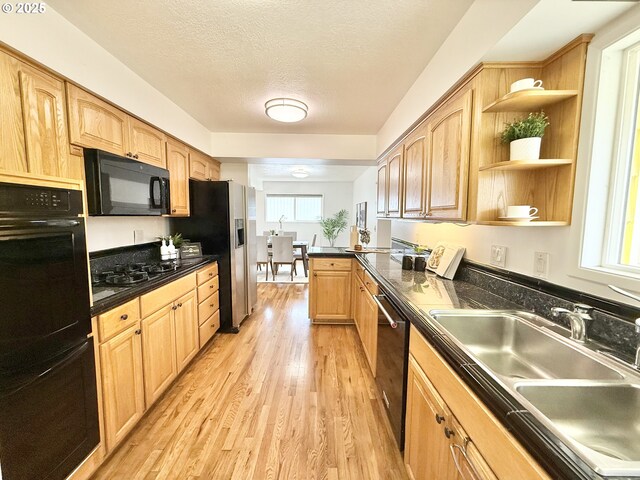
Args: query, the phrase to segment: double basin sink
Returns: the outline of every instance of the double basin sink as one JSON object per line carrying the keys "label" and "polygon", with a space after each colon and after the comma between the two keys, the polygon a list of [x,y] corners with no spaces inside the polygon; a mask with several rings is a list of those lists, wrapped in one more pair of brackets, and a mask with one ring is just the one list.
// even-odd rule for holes
{"label": "double basin sink", "polygon": [[596,472],[604,476],[640,476],[640,375],[635,370],[569,338],[565,330],[543,318],[527,312],[471,310],[431,310],[428,314],[437,329],[461,348],[483,369],[505,388],[524,406]]}

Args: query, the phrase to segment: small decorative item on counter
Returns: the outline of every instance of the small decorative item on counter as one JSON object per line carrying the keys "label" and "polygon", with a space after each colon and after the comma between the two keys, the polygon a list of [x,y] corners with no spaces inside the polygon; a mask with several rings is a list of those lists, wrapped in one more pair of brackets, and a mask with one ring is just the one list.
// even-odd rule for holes
{"label": "small decorative item on counter", "polygon": [[352,225],[350,228],[350,246],[353,250],[359,244],[358,239],[358,231],[356,226]]}
{"label": "small decorative item on counter", "polygon": [[365,249],[366,249],[371,240],[371,236],[370,231],[366,228],[364,228],[359,230],[360,238],[361,241],[364,245]]}
{"label": "small decorative item on counter", "polygon": [[402,258],[402,269],[405,270],[412,270],[413,268],[413,257],[409,255],[404,255]]}
{"label": "small decorative item on counter", "polygon": [[354,250],[357,251],[362,251],[363,247],[361,246],[363,245],[358,244],[354,245]]}
{"label": "small decorative item on counter", "polygon": [[434,247],[427,261],[427,268],[440,276],[452,280],[463,256],[465,251],[465,247],[440,242]]}
{"label": "small decorative item on counter", "polygon": [[414,270],[422,272],[424,272],[426,268],[426,258],[422,256],[416,256],[414,260]]}
{"label": "small decorative item on counter", "polygon": [[173,242],[173,238],[169,236],[169,243],[167,248],[169,256],[169,259],[177,259],[178,253],[177,255],[177,250]]}
{"label": "small decorative item on counter", "polygon": [[191,258],[202,257],[202,252],[201,243],[198,242],[188,243],[185,241],[180,248],[180,258],[186,259],[187,258]]}
{"label": "small decorative item on counter", "polygon": [[544,134],[545,129],[549,124],[548,118],[543,111],[536,113],[529,113],[528,117],[511,123],[505,123],[506,126],[501,136],[502,143],[510,145],[510,160],[538,160],[540,156],[540,151],[541,139]]}
{"label": "small decorative item on counter", "polygon": [[170,258],[169,250],[166,241],[164,237],[161,238],[162,244],[160,248],[161,261],[162,260],[169,260]]}

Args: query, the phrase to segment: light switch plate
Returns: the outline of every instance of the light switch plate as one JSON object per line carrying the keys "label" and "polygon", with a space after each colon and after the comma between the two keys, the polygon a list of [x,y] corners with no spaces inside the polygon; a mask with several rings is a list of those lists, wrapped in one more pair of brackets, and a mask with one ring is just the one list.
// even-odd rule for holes
{"label": "light switch plate", "polygon": [[492,245],[491,248],[491,258],[490,263],[492,265],[504,268],[506,267],[506,258],[507,248],[506,246]]}
{"label": "light switch plate", "polygon": [[546,252],[534,252],[534,276],[541,278],[548,278],[549,259],[550,255]]}

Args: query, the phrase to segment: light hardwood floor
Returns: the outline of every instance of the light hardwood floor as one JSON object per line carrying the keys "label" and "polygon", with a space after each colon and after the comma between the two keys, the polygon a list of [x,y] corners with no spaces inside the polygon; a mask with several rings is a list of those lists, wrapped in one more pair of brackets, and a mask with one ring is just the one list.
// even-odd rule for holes
{"label": "light hardwood floor", "polygon": [[259,303],[253,315],[245,321],[238,335],[217,335],[144,418],[120,447],[95,475],[94,479],[363,479],[407,479],[401,455],[389,430],[381,404],[376,398],[375,385],[354,326],[310,325],[307,308],[308,285],[259,284],[258,290]]}

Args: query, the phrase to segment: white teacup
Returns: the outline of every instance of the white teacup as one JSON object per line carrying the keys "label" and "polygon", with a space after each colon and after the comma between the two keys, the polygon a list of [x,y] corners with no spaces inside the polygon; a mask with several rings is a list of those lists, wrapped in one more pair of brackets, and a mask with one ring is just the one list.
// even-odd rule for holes
{"label": "white teacup", "polygon": [[543,83],[542,80],[536,80],[533,78],[524,78],[512,83],[510,87],[510,92],[512,93],[521,90],[541,87]]}
{"label": "white teacup", "polygon": [[517,205],[513,206],[507,206],[507,217],[512,218],[525,218],[534,216],[538,213],[538,209],[534,207],[527,205]]}

